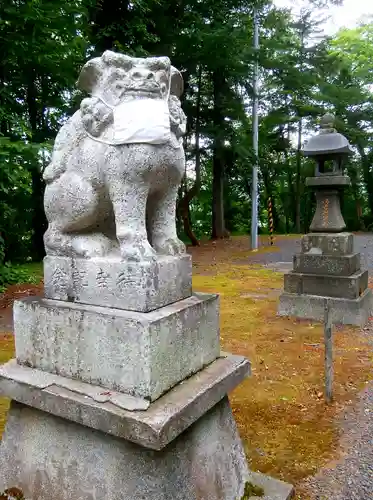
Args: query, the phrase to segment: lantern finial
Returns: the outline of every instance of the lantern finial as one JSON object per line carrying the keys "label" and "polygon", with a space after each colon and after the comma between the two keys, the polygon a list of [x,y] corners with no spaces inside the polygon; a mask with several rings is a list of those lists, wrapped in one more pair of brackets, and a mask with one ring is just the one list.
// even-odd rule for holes
{"label": "lantern finial", "polygon": [[322,130],[322,132],[327,133],[325,132],[329,133],[332,129],[334,132],[335,117],[334,115],[330,113],[326,113],[321,119],[320,122],[320,126]]}

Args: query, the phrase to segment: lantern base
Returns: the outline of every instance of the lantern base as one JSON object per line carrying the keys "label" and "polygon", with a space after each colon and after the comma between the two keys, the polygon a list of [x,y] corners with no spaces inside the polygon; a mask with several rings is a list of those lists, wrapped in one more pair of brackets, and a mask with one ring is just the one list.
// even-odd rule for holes
{"label": "lantern base", "polygon": [[335,275],[330,273],[326,274],[318,274],[317,272],[307,273],[302,273],[291,271],[284,276],[284,290],[289,293],[312,295],[351,299],[354,300],[358,299],[368,287],[368,271],[362,271],[360,270],[348,276],[344,275]]}
{"label": "lantern base", "polygon": [[360,260],[360,253],[353,253],[353,235],[349,233],[311,233],[302,237],[301,246],[301,253],[295,255],[293,261],[293,270],[284,276],[284,292],[281,296],[278,311],[280,316],[293,316],[306,319],[323,320],[325,299],[328,300],[332,317],[335,323],[361,326],[366,324],[371,313],[372,305],[372,294],[368,287],[368,271],[361,269]]}
{"label": "lantern base", "polygon": [[280,297],[278,311],[278,315],[283,316],[291,316],[310,320],[323,321],[324,317],[324,312],[325,298],[329,302],[331,318],[334,324],[353,325],[363,327],[368,321],[372,307],[372,294],[370,289],[366,289],[364,293],[357,299],[344,299],[333,297],[298,294],[284,292]]}

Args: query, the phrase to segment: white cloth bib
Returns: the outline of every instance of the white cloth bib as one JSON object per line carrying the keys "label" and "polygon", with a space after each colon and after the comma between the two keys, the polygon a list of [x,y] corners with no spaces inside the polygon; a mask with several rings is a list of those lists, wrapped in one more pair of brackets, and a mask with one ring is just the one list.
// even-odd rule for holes
{"label": "white cloth bib", "polygon": [[117,144],[143,143],[154,144],[163,144],[171,141],[170,120],[168,102],[160,98],[134,98],[122,102],[113,109],[114,121],[114,133],[113,142]]}

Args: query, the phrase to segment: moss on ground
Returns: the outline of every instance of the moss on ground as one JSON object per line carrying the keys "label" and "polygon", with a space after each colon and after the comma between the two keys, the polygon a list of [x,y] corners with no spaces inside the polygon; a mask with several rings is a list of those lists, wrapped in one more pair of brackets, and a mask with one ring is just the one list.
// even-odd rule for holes
{"label": "moss on ground", "polygon": [[[221,347],[226,351],[247,356],[252,364],[252,376],[243,382],[231,395],[232,407],[252,468],[295,484],[303,478],[313,473],[336,454],[339,431],[335,419],[336,411],[353,398],[369,378],[371,367],[370,350],[365,336],[356,328],[337,328],[334,335],[335,405],[326,406],[323,397],[323,329],[321,324],[285,318],[277,316],[278,297],[283,285],[283,275],[257,266],[237,265],[237,256],[241,251],[230,252],[226,249],[214,252],[214,261],[209,264],[207,248],[198,260],[198,252],[194,252],[194,268],[193,285],[195,290],[219,293],[221,298]],[[241,254],[246,255],[247,250],[242,249]]]}
{"label": "moss on ground", "polygon": [[[4,363],[13,357],[14,353],[14,340],[13,335],[10,334],[0,335],[0,364]],[[0,398],[0,437],[1,437],[3,430],[5,426],[7,413],[9,408],[9,398]]]}

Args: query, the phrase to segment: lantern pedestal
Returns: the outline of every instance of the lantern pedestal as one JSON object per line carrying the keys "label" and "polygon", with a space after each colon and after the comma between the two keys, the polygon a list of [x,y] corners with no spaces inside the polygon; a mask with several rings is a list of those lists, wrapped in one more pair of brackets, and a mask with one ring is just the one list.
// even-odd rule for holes
{"label": "lantern pedestal", "polygon": [[345,324],[363,326],[367,323],[371,310],[372,295],[368,285],[368,272],[360,269],[360,253],[353,253],[353,235],[349,233],[311,233],[302,237],[301,252],[293,257],[293,270],[284,276],[284,291],[280,298],[278,312],[280,316],[291,316],[322,321],[324,317],[324,300],[328,299],[333,322],[337,324]]}

